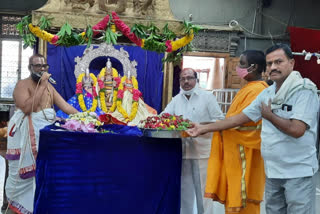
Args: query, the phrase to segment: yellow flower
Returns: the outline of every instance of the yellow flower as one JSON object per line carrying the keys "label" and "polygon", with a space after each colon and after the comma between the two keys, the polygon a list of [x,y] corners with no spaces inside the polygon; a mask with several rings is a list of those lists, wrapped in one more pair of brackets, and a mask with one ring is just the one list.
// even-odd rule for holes
{"label": "yellow flower", "polygon": [[45,41],[47,41],[51,43],[51,41],[54,36],[54,35],[49,33],[45,31],[40,29],[38,26],[34,26],[30,23],[28,26],[31,32],[37,37]]}
{"label": "yellow flower", "polygon": [[[126,120],[127,121],[132,121],[136,116],[138,110],[139,102],[133,101],[131,112],[129,116],[128,117],[128,113],[123,109],[122,104],[122,100],[118,100],[117,103],[117,108],[118,110]],[[127,77],[125,76],[124,75],[121,79],[120,85],[119,86],[119,90],[123,90],[124,88],[123,83],[126,81]],[[133,88],[138,90],[138,83],[135,77],[133,75],[132,78],[132,82]]]}
{"label": "yellow flower", "polygon": [[[98,103],[96,98],[93,98],[91,109],[87,110],[84,100],[83,94],[82,93],[78,95],[78,99],[79,105],[82,111],[85,112],[92,112],[96,111],[96,110]],[[92,78],[93,82],[93,86],[92,90],[96,90],[97,79],[93,73],[90,73],[90,77]],[[82,73],[78,76],[77,80],[77,84],[80,83],[82,83],[82,80],[85,74],[86,73]]]}
{"label": "yellow flower", "polygon": [[171,42],[172,46],[172,51],[174,51],[178,50],[178,49],[183,47],[187,45],[193,40],[194,36],[193,32],[191,29],[191,34],[189,35],[187,35],[175,41],[173,41]]}
{"label": "yellow flower", "polygon": [[174,116],[173,115],[172,120],[176,120],[176,117]]}

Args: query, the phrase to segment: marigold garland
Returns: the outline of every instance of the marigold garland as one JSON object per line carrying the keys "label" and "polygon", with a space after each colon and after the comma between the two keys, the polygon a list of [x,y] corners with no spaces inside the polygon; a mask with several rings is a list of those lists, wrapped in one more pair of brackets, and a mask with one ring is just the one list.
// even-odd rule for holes
{"label": "marigold garland", "polygon": [[116,12],[112,12],[112,16],[114,23],[119,30],[129,39],[138,46],[145,49],[154,50],[160,52],[170,52],[175,51],[187,45],[193,40],[194,36],[194,34],[192,30],[191,29],[191,34],[185,36],[175,41],[169,40],[168,40],[164,43],[156,41],[149,41],[150,44],[146,45],[147,40],[138,38],[131,30],[118,16]]}
{"label": "marigold garland", "polygon": [[95,112],[98,104],[98,99],[97,95],[96,90],[97,79],[93,73],[90,73],[90,77],[92,78],[93,82],[93,86],[92,90],[93,94],[93,100],[91,108],[88,111],[85,104],[83,95],[82,90],[82,82],[83,78],[85,75],[85,73],[83,73],[78,76],[76,86],[76,93],[78,96],[78,100],[80,107],[83,112]]}
{"label": "marigold garland", "polygon": [[113,95],[113,99],[112,106],[108,109],[106,105],[105,98],[105,91],[102,80],[100,79],[105,76],[106,68],[103,68],[99,74],[98,79],[99,89],[100,87],[99,93],[101,108],[103,112],[108,113],[114,112],[117,106],[116,103],[118,91],[118,87],[120,82],[118,79],[119,79],[117,70],[114,68],[112,68],[113,77],[117,84],[114,88]]}
{"label": "marigold garland", "polygon": [[[153,40],[147,41],[136,36],[136,34],[131,31],[130,27],[125,24],[118,16],[116,12],[112,12],[112,17],[114,24],[110,26],[112,31],[115,32],[115,27],[120,30],[123,34],[125,36],[131,41],[142,48],[149,50],[160,52],[172,52],[177,50],[189,44],[194,38],[194,34],[191,29],[191,33],[179,39],[174,41],[168,39],[165,43]],[[30,23],[28,26],[32,34],[41,39],[47,41],[52,44],[56,45],[59,39],[59,35],[54,35],[44,30],[41,30],[38,26],[34,26]],[[101,21],[92,27],[93,32],[93,36],[95,36],[101,32],[101,31],[106,29],[110,20],[110,16],[106,15]],[[78,35],[84,37],[87,32],[83,32]]]}
{"label": "marigold garland", "polygon": [[125,82],[127,78],[126,76],[125,76],[121,78],[121,81],[119,87],[117,101],[117,108],[118,110],[123,116],[127,122],[132,121],[136,116],[138,110],[139,100],[141,93],[138,89],[138,83],[135,77],[133,76],[132,76],[133,92],[132,90],[133,97],[132,102],[132,107],[130,115],[128,117],[128,114],[124,108],[123,110],[122,103],[124,93],[124,89],[123,82]]}
{"label": "marigold garland", "polygon": [[34,26],[30,23],[28,26],[30,31],[36,36],[40,38],[45,41],[50,42],[48,43],[54,44],[58,41],[59,37],[56,35],[51,34],[44,30],[41,30],[40,27],[36,26]]}

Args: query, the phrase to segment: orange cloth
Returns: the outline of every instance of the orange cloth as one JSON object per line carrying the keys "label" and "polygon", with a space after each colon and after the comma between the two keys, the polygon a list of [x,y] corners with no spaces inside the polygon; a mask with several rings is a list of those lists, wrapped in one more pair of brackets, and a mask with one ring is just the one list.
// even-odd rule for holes
{"label": "orange cloth", "polygon": [[[260,207],[259,205],[263,198],[265,178],[263,160],[260,151],[260,144],[261,120],[256,123],[250,122],[245,124],[239,128],[230,129],[219,132],[215,132],[212,141],[211,153],[208,164],[205,197],[207,197],[225,204],[226,213],[237,212],[237,213],[260,214]],[[240,113],[245,108],[268,86],[264,81],[252,81],[243,87],[236,95],[227,113],[226,118]]]}

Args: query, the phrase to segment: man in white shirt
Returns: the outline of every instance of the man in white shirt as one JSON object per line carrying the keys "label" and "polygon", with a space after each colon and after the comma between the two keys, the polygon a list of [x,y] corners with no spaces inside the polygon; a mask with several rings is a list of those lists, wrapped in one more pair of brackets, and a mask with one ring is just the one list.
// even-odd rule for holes
{"label": "man in white shirt", "polygon": [[262,92],[258,96],[250,105],[239,114],[217,123],[203,126],[199,125],[187,132],[192,136],[196,136],[203,133],[227,129],[241,125],[250,121],[259,121],[262,117],[261,146],[261,153],[263,157],[266,177],[265,195],[266,203],[266,214],[315,214],[315,174],[318,169],[318,164],[316,154],[316,148],[318,125],[319,103],[319,99],[317,95],[317,88],[313,82],[306,78],[302,78],[299,72],[293,71],[294,61],[292,53],[289,47],[283,44],[278,44],[269,48],[266,52],[267,71],[274,84]]}
{"label": "man in white shirt", "polygon": [[[206,176],[207,172],[208,160],[210,153],[212,133],[208,133],[195,138],[182,138],[183,156],[181,182],[181,214],[193,214],[197,204],[198,213],[212,214],[213,210],[213,204],[212,200],[203,198],[206,181]],[[225,118],[217,102],[215,97],[211,92],[200,89],[197,83],[197,74],[192,68],[184,68],[180,74],[180,93],[173,98],[163,112],[178,115],[183,115],[183,119],[188,119],[194,122],[214,122]]]}

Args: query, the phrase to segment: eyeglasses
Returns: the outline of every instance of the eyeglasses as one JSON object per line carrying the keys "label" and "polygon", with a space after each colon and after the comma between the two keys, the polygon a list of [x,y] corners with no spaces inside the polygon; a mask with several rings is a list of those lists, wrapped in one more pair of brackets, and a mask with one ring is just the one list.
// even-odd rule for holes
{"label": "eyeglasses", "polygon": [[179,81],[182,82],[186,81],[187,80],[188,81],[196,79],[197,78],[193,77],[189,76],[191,77],[180,78]]}
{"label": "eyeglasses", "polygon": [[38,69],[42,68],[47,69],[49,68],[49,65],[47,64],[30,64],[33,66]]}

